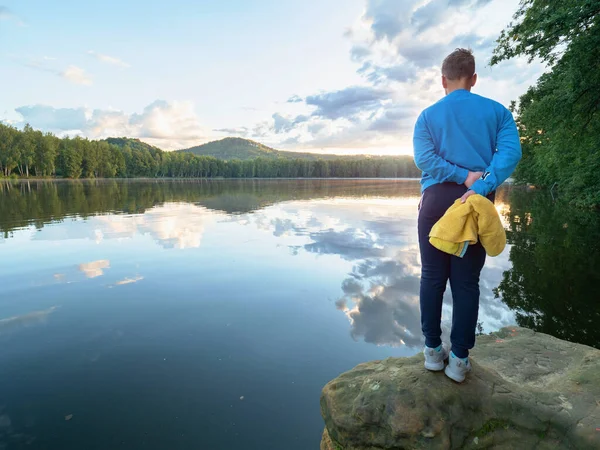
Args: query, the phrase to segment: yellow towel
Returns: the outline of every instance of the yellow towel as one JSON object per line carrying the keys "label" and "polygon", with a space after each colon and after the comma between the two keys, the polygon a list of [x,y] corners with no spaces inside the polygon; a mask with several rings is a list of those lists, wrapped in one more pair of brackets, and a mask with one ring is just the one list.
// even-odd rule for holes
{"label": "yellow towel", "polygon": [[496,256],[503,252],[506,245],[506,234],[494,205],[489,199],[480,195],[471,195],[463,205],[459,199],[448,209],[444,215],[433,227],[429,235],[431,244],[442,251],[456,256],[463,257],[469,245],[476,244],[479,239],[489,256]]}

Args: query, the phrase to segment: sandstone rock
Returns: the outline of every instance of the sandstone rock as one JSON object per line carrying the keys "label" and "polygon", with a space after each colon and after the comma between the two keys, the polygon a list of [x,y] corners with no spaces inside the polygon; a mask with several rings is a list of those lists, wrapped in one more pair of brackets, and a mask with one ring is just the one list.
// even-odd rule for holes
{"label": "sandstone rock", "polygon": [[320,448],[320,450],[336,450],[336,448],[333,443],[330,437],[329,436],[327,429],[325,427],[322,438]]}
{"label": "sandstone rock", "polygon": [[448,379],[442,372],[434,373],[424,370],[422,354],[409,358],[394,358],[362,364],[327,384],[321,395],[321,411],[326,425],[321,450],[444,449],[575,449],[600,448],[600,351],[586,346],[567,342],[523,328],[512,327],[503,329],[492,335],[479,337],[471,356],[473,371],[464,383],[458,384]]}

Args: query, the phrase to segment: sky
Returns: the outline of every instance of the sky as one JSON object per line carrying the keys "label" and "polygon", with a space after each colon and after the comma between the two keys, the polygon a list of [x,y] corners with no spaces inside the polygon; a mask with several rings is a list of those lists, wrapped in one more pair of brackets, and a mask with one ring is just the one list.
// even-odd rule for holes
{"label": "sky", "polygon": [[541,64],[519,59],[492,67],[488,64],[498,34],[511,21],[519,0],[193,0],[114,0],[94,1],[0,0],[0,120],[20,128],[25,124],[60,135],[79,135],[94,139],[116,136],[134,137],[166,150],[186,148],[229,136],[244,137],[284,150],[355,154],[411,154],[413,125],[420,111],[444,96],[440,76],[441,60],[456,47],[470,47],[475,53],[480,80],[473,91],[507,105],[528,89],[544,70]]}

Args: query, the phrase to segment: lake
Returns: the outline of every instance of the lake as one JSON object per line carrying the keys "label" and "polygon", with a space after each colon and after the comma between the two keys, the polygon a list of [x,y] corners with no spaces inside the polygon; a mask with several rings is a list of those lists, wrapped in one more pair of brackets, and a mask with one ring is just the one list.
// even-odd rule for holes
{"label": "lake", "polygon": [[[420,268],[416,228],[419,185],[415,180],[355,180],[111,181],[0,183],[0,449],[184,449],[305,450],[318,448],[323,427],[319,411],[320,389],[330,380],[363,361],[411,355],[421,350],[418,294]],[[505,186],[499,190],[496,205],[507,231],[510,246],[498,258],[488,258],[481,280],[480,332],[487,333],[514,322],[571,341],[599,346],[600,220],[598,213],[571,209],[534,190]],[[451,299],[448,291],[444,309],[445,329],[450,325]]]}

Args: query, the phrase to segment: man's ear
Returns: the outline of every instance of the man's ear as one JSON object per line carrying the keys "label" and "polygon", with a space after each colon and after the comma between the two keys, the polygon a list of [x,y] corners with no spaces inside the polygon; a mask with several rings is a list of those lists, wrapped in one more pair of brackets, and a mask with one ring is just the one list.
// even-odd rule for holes
{"label": "man's ear", "polygon": [[448,85],[448,83],[446,77],[442,75],[442,85],[444,89],[447,89]]}
{"label": "man's ear", "polygon": [[478,78],[477,74],[474,74],[471,81],[471,87],[474,87],[475,86],[478,79]]}

